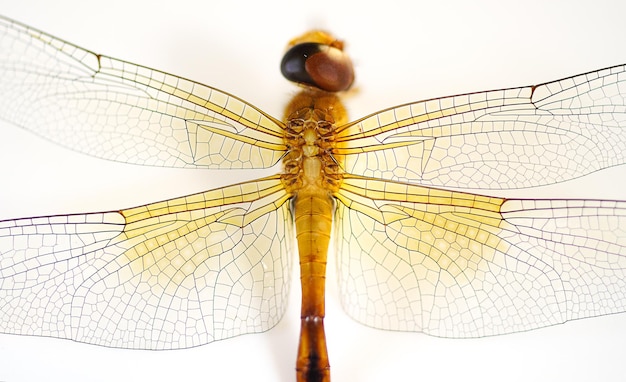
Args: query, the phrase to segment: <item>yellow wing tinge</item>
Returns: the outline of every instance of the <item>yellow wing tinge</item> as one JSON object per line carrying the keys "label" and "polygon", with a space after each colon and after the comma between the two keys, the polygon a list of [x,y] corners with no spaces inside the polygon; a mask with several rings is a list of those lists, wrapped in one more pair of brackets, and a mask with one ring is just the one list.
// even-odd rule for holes
{"label": "yellow wing tinge", "polygon": [[127,247],[117,261],[117,266],[127,271],[120,277],[129,279],[142,275],[142,279],[152,279],[151,285],[160,284],[168,291],[168,287],[178,288],[185,279],[196,271],[197,267],[211,257],[224,253],[234,232],[255,221],[260,217],[281,207],[290,198],[277,175],[251,182],[238,184],[205,192],[120,211],[126,222],[123,232],[117,237],[118,245]]}
{"label": "yellow wing tinge", "polygon": [[[258,180],[135,208],[101,213],[67,215],[2,221],[0,225],[0,252],[4,261],[0,265],[0,274],[4,280],[0,293],[0,317],[0,330],[7,333],[49,336],[112,347],[140,349],[164,349],[187,348],[242,334],[264,331],[275,325],[285,311],[290,274],[293,239],[287,193],[278,176]],[[60,318],[50,324],[48,317]]]}
{"label": "yellow wing tinge", "polygon": [[504,226],[508,226],[501,215],[500,209],[505,199],[444,190],[349,175],[345,177],[341,188],[335,196],[345,205],[370,217],[381,224],[393,227],[397,234],[393,239],[398,246],[424,254],[434,260],[440,268],[454,277],[486,267],[488,261],[492,261],[497,252],[506,253],[509,245],[498,236]]}

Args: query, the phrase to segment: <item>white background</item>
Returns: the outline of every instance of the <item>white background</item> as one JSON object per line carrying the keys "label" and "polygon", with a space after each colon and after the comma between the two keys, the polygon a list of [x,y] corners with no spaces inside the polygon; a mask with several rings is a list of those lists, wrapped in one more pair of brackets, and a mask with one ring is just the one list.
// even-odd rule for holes
{"label": "white background", "polygon": [[[544,1],[381,1],[341,3],[336,0],[300,2],[276,1],[172,1],[28,1],[0,1],[1,13],[93,51],[174,73],[230,92],[280,118],[282,105],[295,90],[281,78],[277,67],[286,41],[309,28],[324,27],[344,39],[356,65],[358,93],[347,101],[353,119],[386,107],[417,100],[466,92],[539,83],[626,62],[626,7],[624,1]],[[626,375],[626,314],[594,318],[525,333],[473,340],[438,339],[420,334],[387,332],[367,328],[350,320],[339,307],[332,273],[330,276],[326,325],[334,381],[485,381],[622,380]],[[195,381],[293,381],[299,319],[297,279],[295,272],[288,313],[277,327],[264,334],[243,336],[189,350],[149,352],[102,348],[64,340],[0,335],[0,381]],[[197,192],[231,182],[223,173],[149,168],[112,163],[83,156],[58,147],[6,123],[0,124],[0,218],[118,209]],[[624,166],[587,177],[587,182],[569,182],[556,188],[524,190],[525,197],[575,197],[626,199]],[[244,174],[251,179],[259,174]]]}

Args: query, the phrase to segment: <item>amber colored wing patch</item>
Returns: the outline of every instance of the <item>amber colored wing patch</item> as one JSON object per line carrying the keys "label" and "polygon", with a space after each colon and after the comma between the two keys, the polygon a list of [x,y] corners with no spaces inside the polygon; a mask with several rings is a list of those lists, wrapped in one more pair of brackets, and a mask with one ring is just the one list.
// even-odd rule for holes
{"label": "amber colored wing patch", "polygon": [[358,177],[347,177],[337,195],[337,251],[342,305],[352,317],[367,325],[383,329],[423,332],[431,335],[460,338],[503,334],[542,327],[580,318],[626,311],[626,202],[587,200],[509,200]]}
{"label": "amber colored wing patch", "polygon": [[187,348],[243,334],[264,331],[274,326],[284,313],[289,282],[293,238],[286,194],[278,177],[272,177],[121,211],[0,221],[0,332],[24,335],[50,336],[112,347],[140,349],[168,349]]}

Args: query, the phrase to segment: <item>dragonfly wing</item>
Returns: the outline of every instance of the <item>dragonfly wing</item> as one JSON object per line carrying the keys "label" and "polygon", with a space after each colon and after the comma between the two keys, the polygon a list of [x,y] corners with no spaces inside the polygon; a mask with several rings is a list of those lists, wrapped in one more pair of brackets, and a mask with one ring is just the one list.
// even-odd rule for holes
{"label": "dragonfly wing", "polygon": [[337,154],[345,156],[345,171],[358,175],[438,186],[491,189],[508,189],[551,184],[578,177],[600,169],[626,163],[626,67],[622,65],[596,71],[540,85],[468,94],[429,100],[403,105],[378,112],[341,128]]}
{"label": "dragonfly wing", "polygon": [[275,325],[284,313],[289,280],[292,243],[288,197],[277,176],[121,211],[0,221],[0,331],[5,333],[56,337],[112,347],[140,349],[164,349],[187,348],[247,333],[266,331]]}
{"label": "dragonfly wing", "polygon": [[529,330],[575,319],[626,311],[626,229],[626,202],[587,200],[509,200],[349,176],[338,193],[338,264],[342,304],[350,315],[364,324],[383,329],[424,332],[432,335],[448,337],[477,337]]}
{"label": "dragonfly wing", "polygon": [[175,167],[230,169],[239,168],[266,168],[276,164],[286,149],[282,139],[282,124],[253,106],[231,95],[207,86],[162,72],[93,53],[16,22],[0,17],[0,118],[30,130],[45,138],[82,153],[106,159],[134,164]]}

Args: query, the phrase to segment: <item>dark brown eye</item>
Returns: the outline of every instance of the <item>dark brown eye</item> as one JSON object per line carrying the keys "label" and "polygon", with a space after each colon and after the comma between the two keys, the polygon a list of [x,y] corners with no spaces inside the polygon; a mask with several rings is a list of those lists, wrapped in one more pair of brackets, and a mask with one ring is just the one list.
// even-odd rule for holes
{"label": "dark brown eye", "polygon": [[281,63],[281,72],[285,78],[290,81],[315,86],[315,84],[313,80],[307,72],[305,66],[308,59],[315,54],[319,53],[322,45],[318,43],[301,43],[290,48],[285,54]]}
{"label": "dark brown eye", "polygon": [[284,77],[291,81],[315,87],[325,91],[334,92],[346,90],[350,87],[354,79],[354,75],[351,62],[347,55],[339,49],[329,45],[317,43],[302,43],[294,46],[286,52],[281,63],[281,71]]}

